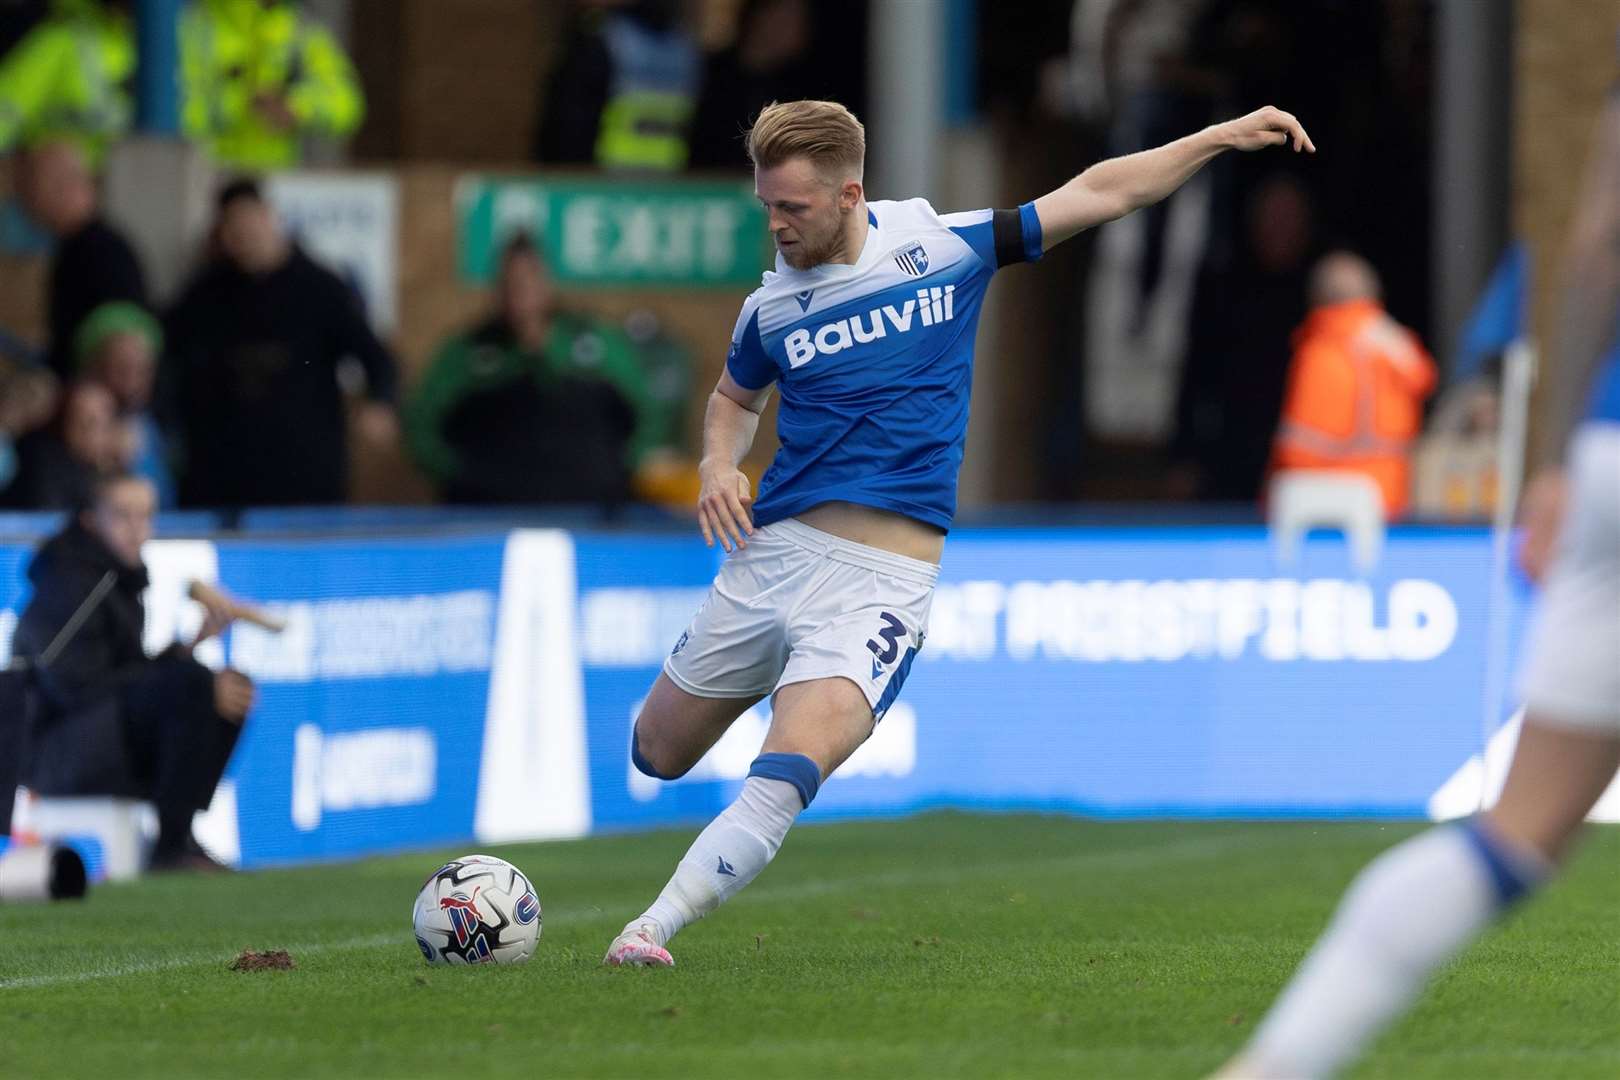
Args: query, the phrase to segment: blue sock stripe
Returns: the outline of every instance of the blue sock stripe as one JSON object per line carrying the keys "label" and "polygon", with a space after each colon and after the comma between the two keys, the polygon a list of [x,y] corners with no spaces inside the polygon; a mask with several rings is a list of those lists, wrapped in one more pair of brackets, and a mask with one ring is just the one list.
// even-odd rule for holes
{"label": "blue sock stripe", "polygon": [[756,758],[750,767],[748,775],[785,782],[793,786],[800,796],[804,806],[808,808],[818,791],[821,781],[820,769],[813,760],[803,754],[779,753],[763,753]]}
{"label": "blue sock stripe", "polygon": [[1527,870],[1501,840],[1491,834],[1475,817],[1461,824],[1461,830],[1489,872],[1501,906],[1509,906],[1537,886],[1540,881],[1539,876]]}
{"label": "blue sock stripe", "polygon": [[635,768],[643,774],[655,779],[667,781],[678,779],[678,777],[665,775],[661,773],[645,758],[640,749],[638,734],[633,728],[630,752],[631,760]]}

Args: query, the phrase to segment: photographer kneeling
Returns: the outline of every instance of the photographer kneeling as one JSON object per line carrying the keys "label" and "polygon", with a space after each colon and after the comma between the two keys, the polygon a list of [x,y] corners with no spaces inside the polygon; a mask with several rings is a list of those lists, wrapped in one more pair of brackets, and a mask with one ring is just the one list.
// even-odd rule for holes
{"label": "photographer kneeling", "polygon": [[31,663],[38,702],[32,729],[28,785],[39,794],[51,796],[113,795],[148,799],[156,805],[161,831],[149,865],[152,870],[218,868],[191,837],[192,814],[208,806],[255,698],[253,682],[237,671],[212,672],[191,655],[197,644],[224,631],[236,614],[225,601],[205,600],[207,616],[197,637],[188,646],[177,643],[151,658],[143,651],[144,595],[149,579],[140,552],[152,533],[157,494],[148,480],[126,474],[96,480],[85,502],[65,527],[42,545],[27,571],[35,591],[16,628],[12,652]]}

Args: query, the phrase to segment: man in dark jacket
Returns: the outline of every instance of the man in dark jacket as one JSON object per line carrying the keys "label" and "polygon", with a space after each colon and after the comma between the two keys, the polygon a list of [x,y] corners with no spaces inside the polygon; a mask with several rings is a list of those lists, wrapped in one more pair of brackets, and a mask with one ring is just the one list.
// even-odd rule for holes
{"label": "man in dark jacket", "polygon": [[459,503],[621,503],[629,497],[631,472],[645,454],[667,441],[633,345],[615,328],[559,308],[539,250],[521,233],[509,240],[502,254],[496,313],[476,326],[447,340],[433,357],[405,406],[407,444],[419,463],[442,484],[447,501]]}
{"label": "man in dark jacket", "polygon": [[125,236],[100,216],[95,182],[81,150],[68,141],[50,142],[30,149],[20,158],[19,193],[27,211],[56,241],[47,284],[48,366],[65,382],[75,376],[73,337],[84,318],[99,305],[115,300],[146,304],[146,287],[137,254]]}
{"label": "man in dark jacket", "polygon": [[140,550],[151,535],[156,496],[149,481],[125,474],[98,480],[80,513],[40,548],[28,570],[34,594],[17,624],[12,653],[26,663],[37,699],[30,739],[29,787],[44,795],[122,795],[150,799],[156,806],[161,830],[151,863],[153,870],[207,865],[190,832],[193,813],[208,806],[255,696],[252,682],[236,671],[211,672],[191,655],[198,642],[223,631],[232,616],[229,608],[210,609],[197,639],[149,658],[143,644],[145,613],[142,595],[149,581]]}
{"label": "man in dark jacket", "polygon": [[334,504],[346,500],[348,447],[343,393],[338,380],[339,364],[349,357],[359,362],[366,376],[368,401],[356,412],[359,433],[369,442],[397,441],[398,427],[391,404],[396,386],[395,361],[369,328],[355,292],[334,274],[314,262],[287,237],[255,182],[233,181],[221,192],[215,236],[218,257],[191,283],[170,316],[166,334],[183,435],[185,466],[181,487],[181,504],[208,507]]}

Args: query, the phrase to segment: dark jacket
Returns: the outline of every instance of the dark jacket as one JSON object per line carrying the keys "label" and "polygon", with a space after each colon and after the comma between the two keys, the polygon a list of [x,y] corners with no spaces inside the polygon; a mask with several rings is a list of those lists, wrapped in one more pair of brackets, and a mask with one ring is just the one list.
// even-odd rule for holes
{"label": "dark jacket", "polygon": [[[214,709],[214,674],[178,645],[148,659],[143,646],[145,568],[123,566],[101,542],[75,521],[44,544],[28,569],[34,593],[15,630],[14,653],[30,662],[25,677],[27,713],[24,782],[37,793],[51,795],[109,795],[144,798],[156,803],[164,834],[187,835],[191,812],[207,806],[238,738],[239,724],[225,720]],[[52,643],[81,610],[89,613],[53,654]],[[103,580],[112,585],[99,605],[84,607]],[[15,677],[0,693],[16,690]]]}
{"label": "dark jacket", "polygon": [[95,468],[73,456],[54,427],[29,433],[17,442],[18,470],[16,477],[0,496],[0,504],[28,510],[60,510],[77,508],[89,494],[98,475]]}
{"label": "dark jacket", "polygon": [[621,335],[589,319],[558,312],[544,348],[530,353],[519,345],[504,320],[493,319],[442,346],[419,381],[405,413],[409,443],[421,463],[444,482],[447,501],[459,503],[598,503],[613,507],[630,498],[630,460],[640,420],[648,417],[646,380],[632,346]]}
{"label": "dark jacket", "polygon": [[17,625],[13,641],[13,655],[37,661],[105,575],[112,574],[114,586],[48,666],[38,672],[38,682],[52,711],[71,711],[115,693],[149,661],[142,642],[145,614],[142,595],[149,582],[144,566],[129,568],[120,563],[101,541],[75,520],[41,546],[27,572],[34,592]]}
{"label": "dark jacket", "polygon": [[49,365],[63,380],[71,380],[76,370],[72,339],[83,319],[100,304],[113,301],[128,301],[144,305],[147,299],[143,274],[137,257],[129,241],[118,231],[97,217],[59,242],[50,266],[48,290]]}
{"label": "dark jacket", "polygon": [[[31,720],[32,702],[25,676],[20,673],[0,669],[0,792],[12,793],[24,778],[24,757],[27,746],[25,738]],[[0,797],[0,838],[10,834],[14,798]]]}
{"label": "dark jacket", "polygon": [[167,321],[167,358],[183,429],[185,468],[181,486],[181,503],[192,506],[227,507],[337,503],[347,495],[346,416],[336,369],[349,356],[364,368],[371,398],[391,402],[397,385],[394,360],[367,325],[354,290],[295,247],[285,265],[263,276],[251,276],[224,262],[208,267],[188,287]]}
{"label": "dark jacket", "polygon": [[702,91],[697,105],[691,133],[688,165],[690,169],[751,171],[745,147],[745,133],[764,107],[776,101],[792,101],[815,96],[810,88],[813,84],[805,63],[795,60],[769,72],[753,72],[742,64],[738,48],[732,47],[710,55],[706,60]]}
{"label": "dark jacket", "polygon": [[[28,761],[23,778],[39,794],[142,794],[122,716],[123,691],[152,665],[143,648],[145,568],[124,568],[98,539],[75,521],[44,544],[27,570],[34,594],[20,617],[13,640],[13,656],[33,662],[26,683],[31,719],[26,736]],[[113,588],[48,664],[41,665],[42,656],[104,576],[113,574]]]}

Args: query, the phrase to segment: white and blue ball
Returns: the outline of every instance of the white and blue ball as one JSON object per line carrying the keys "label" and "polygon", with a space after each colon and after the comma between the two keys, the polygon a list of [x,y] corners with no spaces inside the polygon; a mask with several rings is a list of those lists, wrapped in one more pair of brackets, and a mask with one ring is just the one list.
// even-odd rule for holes
{"label": "white and blue ball", "polygon": [[449,862],[430,875],[418,895],[412,912],[416,943],[427,961],[434,964],[523,963],[532,956],[541,933],[541,905],[534,887],[522,872],[502,859],[476,853]]}

